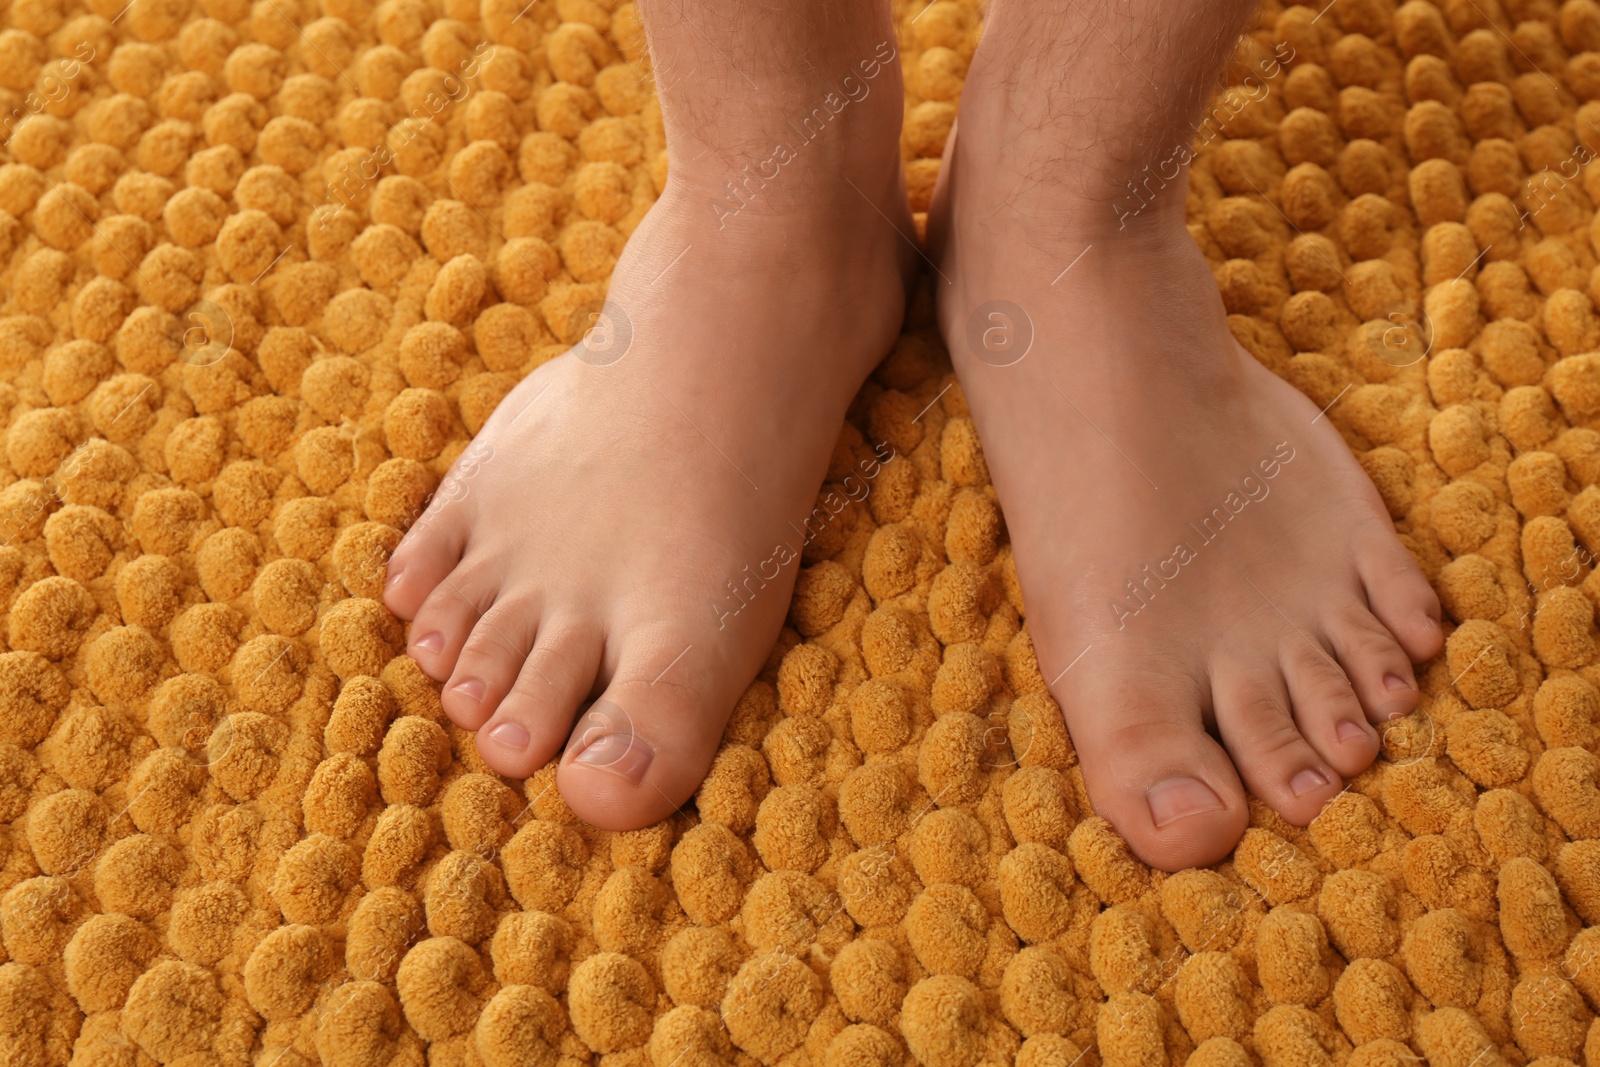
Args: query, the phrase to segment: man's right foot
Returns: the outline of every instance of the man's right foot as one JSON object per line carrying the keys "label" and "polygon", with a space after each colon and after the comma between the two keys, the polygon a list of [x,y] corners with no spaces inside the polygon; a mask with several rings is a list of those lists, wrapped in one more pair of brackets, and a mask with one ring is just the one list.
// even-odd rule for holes
{"label": "man's right foot", "polygon": [[[523,779],[560,754],[557,783],[569,806],[584,820],[606,829],[635,829],[665,817],[692,795],[709,768],[733,705],[765,663],[788,610],[805,530],[851,399],[898,334],[914,249],[897,148],[902,104],[898,60],[890,56],[859,98],[809,143],[784,126],[796,153],[760,184],[715,158],[675,147],[668,187],[628,242],[609,283],[607,337],[584,342],[532,372],[501,403],[438,495],[390,560],[384,602],[410,625],[408,651],[443,688],[444,711],[461,727],[475,731],[484,762],[501,774]],[[779,125],[837,87],[842,71],[818,69],[811,84],[750,112]],[[752,165],[769,156],[778,131],[762,129],[748,138]],[[747,206],[730,215],[729,181],[745,187]],[[871,479],[877,460],[862,452],[856,485]],[[724,119],[745,104],[728,100]]]}

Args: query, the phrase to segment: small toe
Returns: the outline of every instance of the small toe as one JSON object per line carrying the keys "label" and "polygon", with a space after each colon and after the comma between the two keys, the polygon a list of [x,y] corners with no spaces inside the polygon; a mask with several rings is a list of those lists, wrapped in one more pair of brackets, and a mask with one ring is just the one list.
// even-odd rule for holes
{"label": "small toe", "polygon": [[1385,532],[1372,544],[1357,553],[1357,565],[1373,615],[1390,632],[1412,661],[1420,663],[1432,658],[1443,648],[1444,638],[1440,623],[1441,607],[1437,596],[1413,557],[1393,535]]}
{"label": "small toe", "polygon": [[604,645],[599,634],[587,628],[547,621],[543,623],[530,653],[518,663],[515,679],[493,709],[492,716],[480,727],[476,741],[479,754],[495,772],[514,778],[528,778],[558,754],[569,735],[579,707],[593,691]]}
{"label": "small toe", "polygon": [[1173,688],[1127,683],[1075,703],[1067,719],[1095,810],[1115,827],[1141,861],[1170,872],[1212,864],[1224,858],[1241,837],[1248,823],[1248,810],[1239,777],[1225,752],[1203,727],[1198,695]]}
{"label": "small toe", "polygon": [[[1359,697],[1359,688],[1324,648],[1313,646],[1308,638],[1303,637],[1286,645],[1280,660],[1293,718],[1300,734],[1339,776],[1347,779],[1363,772],[1377,756],[1379,740]],[[1404,658],[1396,645],[1394,652]]]}
{"label": "small toe", "polygon": [[432,593],[456,568],[464,553],[466,542],[465,530],[449,516],[429,510],[407,533],[388,560],[382,601],[394,615],[406,620],[414,619]]}
{"label": "small toe", "polygon": [[507,599],[496,602],[477,622],[461,650],[440,695],[443,708],[452,721],[466,730],[479,730],[514,684],[535,641],[537,630],[537,611],[529,603]]}
{"label": "small toe", "polygon": [[445,580],[437,584],[418,610],[410,625],[406,651],[430,678],[442,682],[451,676],[460,653],[480,619],[481,609],[493,601],[493,592],[487,590],[480,594],[464,591],[461,584],[447,576]]}
{"label": "small toe", "polygon": [[708,772],[732,709],[733,697],[717,698],[714,688],[662,677],[670,653],[656,661],[620,665],[615,679],[576,723],[558,772],[558,785],[570,808],[584,820],[603,829],[623,831],[644,827],[663,819],[689,800]]}
{"label": "small toe", "polygon": [[1277,663],[1269,660],[1251,667],[1225,662],[1213,674],[1213,690],[1217,724],[1224,743],[1249,791],[1294,825],[1306,826],[1343,787],[1340,776],[1303,736],[1291,712],[1290,697]]}
{"label": "small toe", "polygon": [[1381,724],[1408,714],[1417,706],[1420,696],[1411,659],[1387,628],[1363,609],[1357,609],[1327,627],[1326,635],[1368,721]]}

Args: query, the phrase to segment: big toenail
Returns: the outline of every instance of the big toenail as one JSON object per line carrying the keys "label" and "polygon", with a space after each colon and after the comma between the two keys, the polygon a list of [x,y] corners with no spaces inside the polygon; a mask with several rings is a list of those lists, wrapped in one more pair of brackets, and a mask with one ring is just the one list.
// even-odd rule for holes
{"label": "big toenail", "polygon": [[1327,777],[1320,771],[1313,769],[1306,769],[1294,775],[1289,784],[1292,791],[1297,798],[1311,791],[1325,786],[1328,782]]}
{"label": "big toenail", "polygon": [[1353,721],[1346,720],[1339,723],[1337,727],[1337,736],[1340,741],[1349,741],[1366,737],[1367,731],[1363,726]]}
{"label": "big toenail", "polygon": [[1147,800],[1154,823],[1158,828],[1185,817],[1212,811],[1223,810],[1225,805],[1209,787],[1197,779],[1182,777],[1165,780],[1147,791]]}
{"label": "big toenail", "polygon": [[613,772],[636,784],[641,780],[654,756],[653,751],[636,737],[626,734],[607,734],[592,742],[584,748],[574,757],[574,761]]}
{"label": "big toenail", "polygon": [[430,632],[412,642],[415,647],[431,653],[436,653],[443,649],[444,639],[441,632]]}
{"label": "big toenail", "polygon": [[1385,675],[1383,680],[1386,688],[1391,691],[1404,689],[1408,690],[1413,688],[1412,684],[1407,680],[1391,671]]}
{"label": "big toenail", "polygon": [[495,725],[487,731],[488,738],[495,743],[509,749],[521,750],[527,747],[530,738],[527,729],[518,723],[510,721],[506,721]]}
{"label": "big toenail", "polygon": [[393,588],[401,579],[404,573],[402,569],[390,569],[385,581],[385,590]]}
{"label": "big toenail", "polygon": [[484,681],[473,678],[469,678],[451,687],[453,692],[457,693],[477,703],[482,700],[486,689]]}

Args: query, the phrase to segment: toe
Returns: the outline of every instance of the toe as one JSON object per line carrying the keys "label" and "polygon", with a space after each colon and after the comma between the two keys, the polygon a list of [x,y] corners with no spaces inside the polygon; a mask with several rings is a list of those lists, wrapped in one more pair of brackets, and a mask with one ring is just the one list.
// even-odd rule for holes
{"label": "toe", "polygon": [[[558,773],[558,786],[571,809],[583,819],[605,830],[632,830],[657,822],[687,802],[708,772],[731,710],[733,695],[722,699],[715,684],[700,676],[693,663],[670,664],[672,651],[630,663],[625,660],[600,698],[584,713],[573,730]],[[685,657],[694,656],[692,645]]]}
{"label": "toe", "polygon": [[1343,787],[1340,777],[1303,736],[1291,713],[1289,693],[1277,662],[1266,660],[1249,667],[1224,661],[1213,674],[1213,696],[1218,727],[1224,743],[1250,792],[1293,824],[1306,826]]}
{"label": "toe", "polygon": [[528,602],[508,598],[496,602],[477,622],[463,645],[441,694],[443,708],[452,720],[464,729],[478,731],[513,686],[531,649],[535,646],[538,613]]}
{"label": "toe", "polygon": [[484,761],[498,773],[515,778],[528,778],[559,752],[570,734],[579,706],[593,690],[604,644],[597,630],[547,620],[542,624],[531,652],[518,662],[514,679],[477,734],[477,748]]}
{"label": "toe", "polygon": [[1157,687],[1124,678],[1122,683],[1070,702],[1069,725],[1093,806],[1125,837],[1132,851],[1151,866],[1170,871],[1208,865],[1223,859],[1239,839],[1248,823],[1248,811],[1238,775],[1225,752],[1203,728],[1199,695],[1183,686]]}
{"label": "toe", "polygon": [[[1376,757],[1379,747],[1378,734],[1369,723],[1357,687],[1324,648],[1312,645],[1307,637],[1288,643],[1280,658],[1280,666],[1287,688],[1292,716],[1301,736],[1338,776],[1350,778],[1364,771]],[[1404,656],[1391,640],[1390,644],[1403,661]]]}
{"label": "toe", "polygon": [[1441,610],[1438,598],[1413,557],[1392,534],[1384,530],[1374,541],[1357,553],[1357,564],[1372,612],[1383,626],[1391,633],[1413,662],[1423,662],[1437,655],[1443,646],[1444,638],[1440,624]]}
{"label": "toe", "polygon": [[436,584],[416,612],[409,628],[407,652],[430,678],[441,682],[450,677],[461,651],[479,620],[482,609],[493,603],[493,589],[478,591],[448,575]]}
{"label": "toe", "polygon": [[407,533],[388,561],[383,594],[383,602],[396,616],[408,620],[414,619],[434,590],[447,578],[460,562],[466,543],[465,529],[449,512],[430,509]]}
{"label": "toe", "polygon": [[1381,723],[1409,714],[1416,706],[1420,697],[1411,660],[1392,635],[1377,619],[1363,609],[1357,609],[1327,627],[1327,637],[1367,719],[1373,723]]}

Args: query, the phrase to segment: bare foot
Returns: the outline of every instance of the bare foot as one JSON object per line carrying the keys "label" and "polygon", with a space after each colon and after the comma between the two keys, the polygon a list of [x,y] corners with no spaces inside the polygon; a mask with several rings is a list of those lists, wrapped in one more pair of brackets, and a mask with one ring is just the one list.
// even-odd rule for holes
{"label": "bare foot", "polygon": [[730,216],[725,163],[674,160],[670,186],[629,241],[611,280],[603,331],[536,370],[503,401],[391,561],[384,601],[411,624],[408,651],[443,686],[443,707],[455,723],[474,731],[483,760],[501,774],[525,778],[564,750],[556,781],[576,814],[603,829],[631,829],[659,820],[689,798],[707,772],[731,709],[767,658],[787,612],[801,547],[796,531],[812,510],[850,400],[900,330],[910,247],[894,228],[911,233],[895,144],[902,98],[889,64],[853,118],[883,150],[836,152],[819,138]]}
{"label": "bare foot", "polygon": [[1171,870],[1217,862],[1236,844],[1248,822],[1245,787],[1293,824],[1306,825],[1379,751],[1374,724],[1411,710],[1419,699],[1411,662],[1433,657],[1442,646],[1438,600],[1398,538],[1382,502],[1339,434],[1311,401],[1261,366],[1234,342],[1210,267],[1185,229],[1182,180],[1120,232],[1111,203],[1056,200],[1047,219],[1027,211],[1041,193],[1036,175],[1007,164],[1004,122],[980,125],[968,118],[984,83],[976,63],[931,223],[941,270],[940,317],[1005,512],[1038,661],[1065,715],[1094,804],[1148,864]]}

